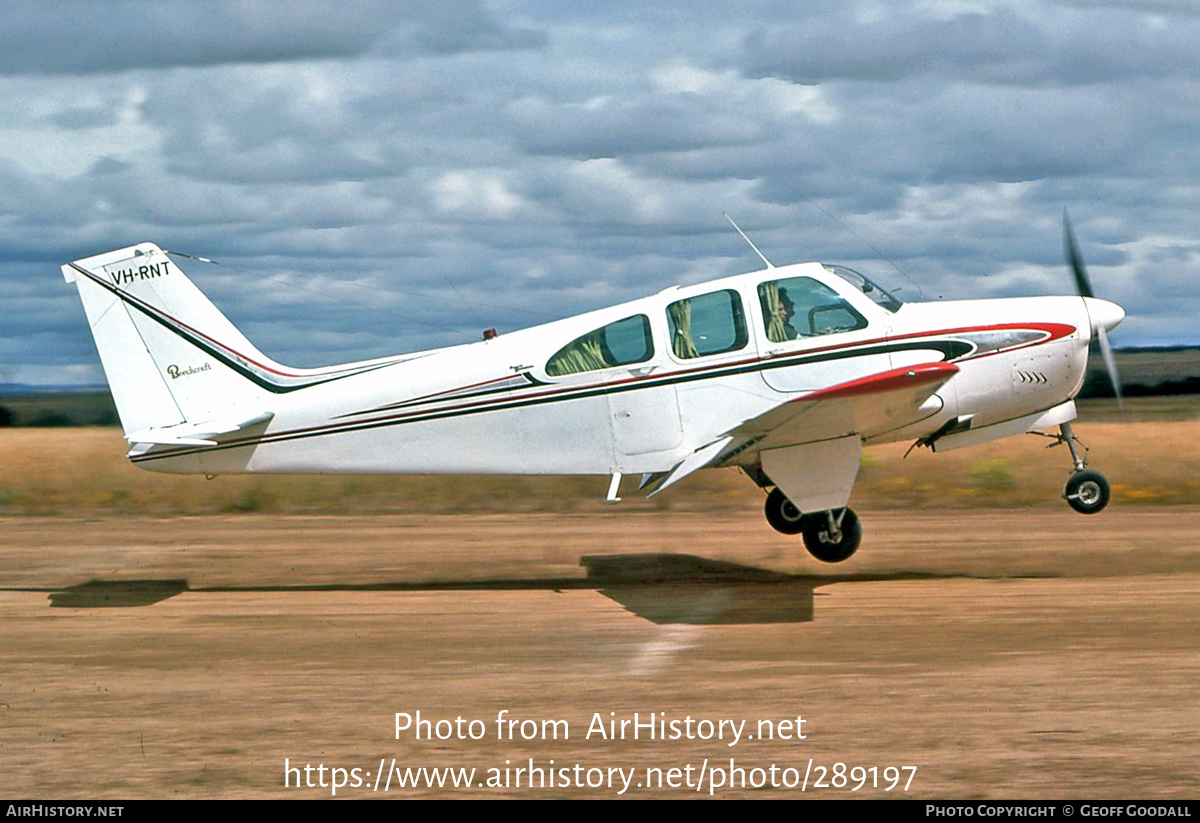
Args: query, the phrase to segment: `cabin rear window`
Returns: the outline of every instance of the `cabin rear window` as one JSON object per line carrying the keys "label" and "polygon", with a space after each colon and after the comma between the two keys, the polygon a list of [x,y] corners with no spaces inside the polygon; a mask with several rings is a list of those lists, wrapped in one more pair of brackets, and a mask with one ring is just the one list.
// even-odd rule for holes
{"label": "cabin rear window", "polygon": [[546,373],[551,376],[560,376],[644,362],[654,355],[649,318],[644,315],[637,315],[607,325],[579,337],[566,345],[553,355],[546,364]]}
{"label": "cabin rear window", "polygon": [[684,360],[743,348],[749,342],[740,295],[735,290],[723,290],[675,302],[668,306],[667,311],[672,350],[676,357]]}

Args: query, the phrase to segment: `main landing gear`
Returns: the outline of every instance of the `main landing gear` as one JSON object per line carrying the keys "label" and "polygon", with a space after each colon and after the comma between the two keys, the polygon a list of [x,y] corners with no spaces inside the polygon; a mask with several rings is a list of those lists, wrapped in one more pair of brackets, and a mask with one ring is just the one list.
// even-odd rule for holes
{"label": "main landing gear", "polygon": [[1106,479],[1101,473],[1086,468],[1086,446],[1082,456],[1078,447],[1082,445],[1073,432],[1070,423],[1065,423],[1060,426],[1060,434],[1055,437],[1057,442],[1053,444],[1065,443],[1070,451],[1075,469],[1065,486],[1063,496],[1074,511],[1084,514],[1095,514],[1104,509],[1110,500],[1110,488]]}
{"label": "main landing gear", "polygon": [[861,543],[862,531],[858,516],[849,508],[804,514],[796,507],[779,488],[775,488],[768,496],[765,506],[766,517],[771,526],[781,533],[790,535],[802,534],[806,549],[816,559],[829,563],[840,562],[852,556]]}

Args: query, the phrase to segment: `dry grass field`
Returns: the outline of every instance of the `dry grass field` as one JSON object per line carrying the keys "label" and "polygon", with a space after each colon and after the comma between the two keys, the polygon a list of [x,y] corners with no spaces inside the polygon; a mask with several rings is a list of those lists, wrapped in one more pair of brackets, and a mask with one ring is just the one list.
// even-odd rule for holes
{"label": "dry grass field", "polygon": [[[336,772],[339,797],[620,797],[1194,798],[1200,791],[1200,493],[1195,480],[1200,425],[1188,411],[1160,409],[1133,422],[1082,422],[1077,429],[1114,485],[1114,504],[1094,518],[1075,515],[1057,497],[1068,467],[1066,453],[1031,437],[940,455],[889,447],[868,451],[854,502],[866,529],[863,548],[845,564],[824,567],[762,521],[760,492],[734,472],[709,472],[652,500],[605,506],[603,478],[194,478],[147,474],[127,466],[117,430],[11,430],[0,433],[0,627],[0,784],[8,795],[54,799],[332,797]],[[479,720],[480,739],[416,739],[410,729],[396,735],[396,712],[432,720]],[[634,718],[679,722],[679,739],[605,739],[593,723]],[[400,768],[474,768],[471,787],[397,786]],[[741,739],[701,739],[702,721],[744,723]],[[907,791],[886,791],[888,768],[917,767]],[[498,714],[528,723],[501,740]],[[528,786],[530,761],[553,786]],[[544,727],[569,736],[542,740]],[[833,778],[840,762],[850,782]]]}
{"label": "dry grass field", "polygon": [[[127,448],[117,428],[0,429],[0,451],[5,469],[0,475],[0,515],[117,514],[187,515],[262,512],[309,514],[465,514],[523,512],[585,512],[606,510],[607,477],[469,477],[223,476],[207,482],[203,477],[154,474],[133,467],[122,457]],[[853,501],[855,508],[951,508],[1055,506],[1071,467],[1066,448],[1047,449],[1048,440],[1028,435],[941,454],[918,448],[905,459],[906,443],[866,449]],[[1091,465],[1110,477],[1115,499],[1126,505],[1200,505],[1200,472],[1195,471],[1200,445],[1200,399],[1194,398],[1149,398],[1128,402],[1125,413],[1102,401],[1088,406],[1075,429],[1091,450]],[[735,470],[700,472],[651,501],[637,498],[634,477],[626,480],[622,510],[744,511],[758,507],[763,494]]]}

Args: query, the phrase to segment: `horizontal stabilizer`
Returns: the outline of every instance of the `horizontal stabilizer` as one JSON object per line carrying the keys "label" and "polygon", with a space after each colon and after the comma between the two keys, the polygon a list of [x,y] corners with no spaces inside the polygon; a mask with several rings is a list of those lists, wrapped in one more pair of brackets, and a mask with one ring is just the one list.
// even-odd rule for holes
{"label": "horizontal stabilizer", "polygon": [[218,444],[216,437],[246,430],[254,426],[267,423],[275,416],[272,412],[263,412],[250,417],[239,416],[213,420],[195,424],[187,423],[163,427],[146,429],[126,435],[126,440],[132,444],[179,446],[214,446]]}

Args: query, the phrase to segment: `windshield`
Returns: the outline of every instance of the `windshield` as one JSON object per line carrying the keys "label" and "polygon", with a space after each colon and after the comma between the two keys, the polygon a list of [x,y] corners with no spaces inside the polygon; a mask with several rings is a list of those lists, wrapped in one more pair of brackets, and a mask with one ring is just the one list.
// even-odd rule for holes
{"label": "windshield", "polygon": [[857,271],[844,266],[832,264],[822,264],[824,269],[830,273],[836,275],[851,284],[859,291],[870,298],[877,304],[892,312],[897,311],[902,304],[900,300]]}

